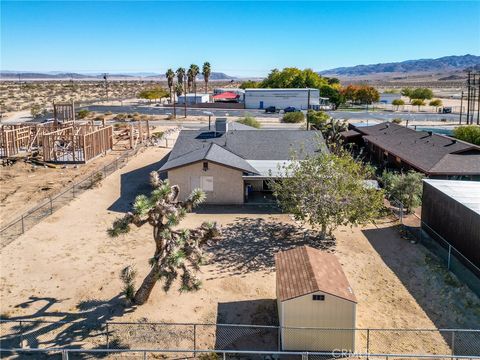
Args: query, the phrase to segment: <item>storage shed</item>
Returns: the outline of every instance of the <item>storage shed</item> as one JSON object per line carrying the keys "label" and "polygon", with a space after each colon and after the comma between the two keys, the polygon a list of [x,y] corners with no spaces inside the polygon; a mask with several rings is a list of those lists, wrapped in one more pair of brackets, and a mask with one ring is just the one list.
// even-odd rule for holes
{"label": "storage shed", "polygon": [[277,304],[281,329],[281,344],[283,350],[300,351],[331,351],[338,350],[353,351],[355,346],[356,306],[357,300],[336,256],[307,246],[302,246],[290,250],[278,252],[275,256]]}

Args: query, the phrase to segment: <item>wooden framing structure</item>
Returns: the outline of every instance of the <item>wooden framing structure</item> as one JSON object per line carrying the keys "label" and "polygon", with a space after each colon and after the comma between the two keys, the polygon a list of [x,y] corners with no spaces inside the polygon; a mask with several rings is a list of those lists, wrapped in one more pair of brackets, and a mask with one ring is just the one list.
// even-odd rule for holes
{"label": "wooden framing structure", "polygon": [[113,148],[113,126],[101,127],[89,124],[85,125],[77,125],[65,127],[54,131],[43,134],[42,139],[43,157],[45,162],[78,163],[86,163],[100,155],[105,154]]}
{"label": "wooden framing structure", "polygon": [[129,130],[129,134],[130,148],[132,149],[136,147],[138,143],[142,143],[146,140],[150,138],[150,132],[149,121],[147,120],[145,121],[139,121],[134,124],[131,124]]}
{"label": "wooden framing structure", "polygon": [[55,104],[57,103],[53,102],[53,109],[54,121],[57,123],[62,123],[71,121],[75,122],[75,108],[73,100],[71,103],[61,103]]}

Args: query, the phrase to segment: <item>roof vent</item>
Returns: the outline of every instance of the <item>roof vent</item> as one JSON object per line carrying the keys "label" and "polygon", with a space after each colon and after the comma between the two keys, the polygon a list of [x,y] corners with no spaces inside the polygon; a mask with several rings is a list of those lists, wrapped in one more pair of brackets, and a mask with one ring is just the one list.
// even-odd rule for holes
{"label": "roof vent", "polygon": [[217,118],[215,122],[215,132],[220,133],[226,133],[228,130],[228,125],[227,118]]}
{"label": "roof vent", "polygon": [[428,131],[428,135],[431,136],[433,135],[433,132],[432,131]]}

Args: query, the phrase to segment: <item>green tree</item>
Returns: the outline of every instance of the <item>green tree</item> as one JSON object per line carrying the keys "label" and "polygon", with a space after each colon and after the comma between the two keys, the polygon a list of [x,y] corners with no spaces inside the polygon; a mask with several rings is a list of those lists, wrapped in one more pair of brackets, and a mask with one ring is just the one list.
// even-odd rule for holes
{"label": "green tree", "polygon": [[380,180],[383,184],[387,195],[390,200],[397,200],[402,203],[408,213],[412,213],[416,207],[421,206],[423,183],[424,174],[411,170],[404,174],[384,171]]}
{"label": "green tree", "polygon": [[177,96],[177,97],[181,96],[183,92],[183,88],[182,83],[177,83],[175,87],[175,92]]}
{"label": "green tree", "polygon": [[420,99],[414,99],[411,101],[411,105],[416,106],[418,106],[418,111],[420,111],[420,107],[425,105],[425,104],[424,100]]}
{"label": "green tree", "polygon": [[242,82],[239,87],[242,89],[253,88],[258,88],[259,86],[259,82],[254,81],[250,80],[245,80],[247,81]]}
{"label": "green tree", "polygon": [[431,89],[425,88],[416,88],[409,94],[410,99],[419,99],[423,100],[432,99],[433,97],[433,93]]}
{"label": "green tree", "polygon": [[282,121],[286,123],[300,123],[304,122],[305,118],[304,114],[303,113],[299,111],[294,111],[296,112],[290,112],[283,115]]}
{"label": "green tree", "polygon": [[153,227],[153,237],[155,244],[155,251],[153,257],[149,260],[150,271],[136,292],[134,282],[136,273],[131,266],[125,268],[121,274],[121,278],[124,282],[124,292],[127,298],[135,304],[142,305],[147,301],[156,283],[163,280],[163,289],[168,292],[175,280],[180,276],[181,282],[180,291],[190,291],[199,289],[201,284],[196,274],[202,262],[202,248],[206,243],[219,235],[219,230],[215,223],[204,223],[198,228],[191,230],[176,228],[189,212],[205,200],[205,193],[199,189],[194,190],[185,202],[179,201],[179,189],[177,185],[171,186],[168,181],[161,181],[157,172],[152,172],[150,180],[153,190],[149,196],[139,194],[135,199],[132,210],[123,217],[114,221],[108,233],[112,238],[130,232],[132,224],[138,227],[148,224]]}
{"label": "green tree", "polygon": [[399,109],[399,107],[405,105],[405,102],[401,99],[395,99],[392,101],[392,105],[393,105],[397,107],[397,112]]}
{"label": "green tree", "polygon": [[442,106],[443,104],[443,102],[439,99],[434,99],[429,102],[429,106],[433,106],[435,107],[435,111],[437,111],[438,107]]}
{"label": "green tree", "polygon": [[211,73],[211,66],[209,62],[205,62],[203,65],[202,70],[202,74],[204,78],[205,86],[205,93],[208,93],[208,84]]}
{"label": "green tree", "polygon": [[261,128],[261,125],[259,121],[249,113],[246,113],[244,117],[238,119],[237,122],[242,124],[250,126],[256,128]]}
{"label": "green tree", "polygon": [[323,97],[329,98],[330,103],[334,104],[334,109],[338,108],[339,106],[345,102],[345,99],[338,88],[328,85],[322,85],[319,90],[320,90],[320,96]]}
{"label": "green tree", "polygon": [[361,86],[358,88],[356,96],[358,101],[362,104],[371,104],[379,101],[380,99],[380,95],[378,91],[372,86],[368,86],[364,85],[366,86]]}
{"label": "green tree", "polygon": [[183,67],[179,67],[176,71],[177,80],[177,84],[181,84],[182,85],[182,89],[184,88],[186,89],[185,84],[184,84],[186,72],[184,68]]}
{"label": "green tree", "polygon": [[332,232],[340,225],[361,225],[372,221],[378,217],[383,207],[383,191],[374,189],[365,185],[365,180],[373,176],[370,169],[357,162],[347,153],[336,154],[323,153],[317,156],[307,158],[301,161],[294,161],[282,168],[284,177],[281,182],[271,182],[272,190],[284,212],[293,214],[294,219],[307,223],[314,228],[319,228],[322,236],[332,236]]}
{"label": "green tree", "polygon": [[413,89],[409,87],[405,88],[404,87],[401,91],[401,95],[402,95],[409,98],[409,99],[413,98],[411,97],[413,90]]}
{"label": "green tree", "polygon": [[453,132],[454,136],[458,139],[464,141],[480,146],[480,126],[476,125],[469,125],[465,126],[460,126],[455,128]]}
{"label": "green tree", "polygon": [[174,80],[175,76],[175,72],[170,68],[166,71],[167,84],[169,89],[170,96],[170,100],[173,101],[174,101],[173,96],[172,98],[173,92]]}

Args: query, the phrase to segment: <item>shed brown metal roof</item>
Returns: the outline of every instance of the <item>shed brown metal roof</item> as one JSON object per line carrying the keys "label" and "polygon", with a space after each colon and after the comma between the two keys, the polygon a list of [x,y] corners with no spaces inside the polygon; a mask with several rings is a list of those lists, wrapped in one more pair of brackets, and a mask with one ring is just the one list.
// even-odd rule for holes
{"label": "shed brown metal roof", "polygon": [[275,256],[277,293],[280,301],[284,301],[319,291],[339,297],[356,303],[357,301],[352,289],[336,256],[307,246],[302,246],[290,250],[278,252]]}

